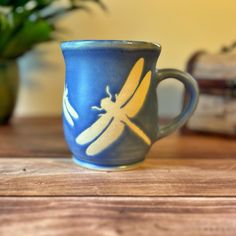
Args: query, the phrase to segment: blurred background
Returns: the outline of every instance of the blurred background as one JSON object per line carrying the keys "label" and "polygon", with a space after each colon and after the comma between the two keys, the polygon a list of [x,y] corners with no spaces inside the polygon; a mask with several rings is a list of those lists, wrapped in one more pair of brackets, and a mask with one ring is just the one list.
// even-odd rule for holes
{"label": "blurred background", "polygon": [[[225,1],[221,0],[157,0],[103,0],[109,12],[105,12],[95,4],[91,4],[92,14],[85,11],[74,12],[60,19],[57,25],[63,31],[60,35],[62,40],[86,39],[118,39],[141,40],[161,43],[162,47],[162,52],[157,65],[160,68],[167,67],[171,67],[179,69],[185,69],[186,62],[195,50],[203,49],[210,51],[217,51],[221,46],[226,45],[235,40],[235,14],[236,0],[230,0]],[[61,113],[61,104],[64,81],[64,64],[59,45],[59,42],[48,42],[50,43],[41,44],[31,51],[19,59],[20,66],[21,84],[15,115],[20,116],[44,116],[57,115]],[[181,108],[182,98],[182,85],[174,81],[170,81],[162,84],[158,90],[159,98],[159,109],[162,116],[172,116],[178,113]]]}

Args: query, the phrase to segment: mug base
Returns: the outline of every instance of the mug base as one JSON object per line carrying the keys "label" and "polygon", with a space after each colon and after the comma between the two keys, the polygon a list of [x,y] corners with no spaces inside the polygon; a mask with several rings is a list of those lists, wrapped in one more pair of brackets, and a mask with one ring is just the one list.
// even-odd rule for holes
{"label": "mug base", "polygon": [[95,170],[98,171],[110,171],[108,172],[117,171],[124,171],[134,169],[139,167],[143,162],[143,161],[138,162],[133,164],[117,166],[105,166],[93,164],[89,163],[79,160],[73,156],[72,159],[74,162],[76,164],[84,168],[89,169]]}

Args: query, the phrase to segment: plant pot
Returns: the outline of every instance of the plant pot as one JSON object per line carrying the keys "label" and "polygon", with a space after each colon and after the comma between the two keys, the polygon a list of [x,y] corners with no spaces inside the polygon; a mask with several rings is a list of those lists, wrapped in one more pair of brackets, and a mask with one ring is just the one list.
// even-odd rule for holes
{"label": "plant pot", "polygon": [[14,110],[15,105],[17,97],[19,80],[18,66],[16,60],[7,60],[1,61],[0,59],[0,125],[8,122],[10,117],[11,117]]}

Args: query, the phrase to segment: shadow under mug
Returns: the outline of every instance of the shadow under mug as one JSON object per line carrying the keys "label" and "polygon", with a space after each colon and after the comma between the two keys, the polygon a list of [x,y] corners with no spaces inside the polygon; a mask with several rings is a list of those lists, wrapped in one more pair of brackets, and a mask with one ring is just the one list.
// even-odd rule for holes
{"label": "shadow under mug", "polygon": [[[61,46],[66,66],[66,76],[64,93],[63,98],[63,122],[65,138],[72,153],[74,161],[81,166],[98,170],[112,171],[113,170],[123,170],[135,167],[144,160],[145,156],[153,143],[158,140],[168,135],[184,124],[194,111],[196,107],[198,99],[198,87],[196,82],[193,77],[186,73],[175,69],[156,69],[156,63],[161,51],[161,46],[153,43],[133,41],[112,41],[86,40],[84,41],[74,41],[62,42]],[[179,81],[184,85],[189,98],[184,108],[180,114],[167,125],[163,127],[159,125],[158,118],[158,105],[156,88],[160,83],[169,78],[173,78]]]}

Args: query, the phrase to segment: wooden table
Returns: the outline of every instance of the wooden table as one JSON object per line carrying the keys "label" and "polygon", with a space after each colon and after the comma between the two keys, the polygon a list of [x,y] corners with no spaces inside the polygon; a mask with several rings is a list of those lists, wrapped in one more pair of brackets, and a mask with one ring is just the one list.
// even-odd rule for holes
{"label": "wooden table", "polygon": [[153,236],[170,235],[176,236],[181,235],[236,235],[236,141],[213,137],[195,136],[180,136],[176,134],[160,141],[153,146],[144,164],[137,170],[122,172],[98,172],[81,168],[72,163],[69,152],[63,138],[61,121],[56,118],[15,119],[10,126],[0,127],[0,236],[19,235],[64,235],[114,236],[123,235],[132,236],[149,235]]}

